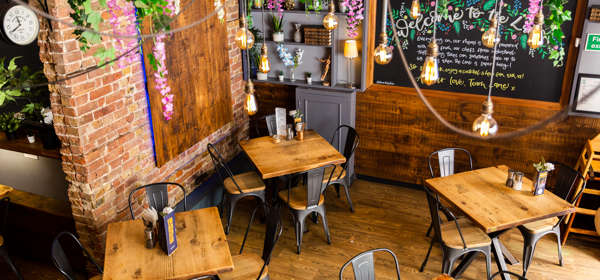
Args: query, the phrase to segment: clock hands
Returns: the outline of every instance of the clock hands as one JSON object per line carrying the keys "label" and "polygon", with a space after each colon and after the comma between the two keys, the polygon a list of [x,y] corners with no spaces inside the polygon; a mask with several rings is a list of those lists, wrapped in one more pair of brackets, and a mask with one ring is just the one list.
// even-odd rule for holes
{"label": "clock hands", "polygon": [[18,24],[19,25],[10,32],[12,33],[19,29],[22,25],[20,21],[18,16],[14,18],[17,20]]}

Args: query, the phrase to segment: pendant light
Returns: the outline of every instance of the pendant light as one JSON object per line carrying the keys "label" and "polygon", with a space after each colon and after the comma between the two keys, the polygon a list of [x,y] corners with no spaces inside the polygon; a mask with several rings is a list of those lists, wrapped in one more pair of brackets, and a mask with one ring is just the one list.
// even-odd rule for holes
{"label": "pendant light", "polygon": [[482,38],[482,42],[485,47],[490,48],[494,48],[498,39],[497,33],[498,25],[498,20],[496,14],[494,14],[489,27],[488,30],[483,33]]}
{"label": "pendant light", "polygon": [[267,46],[263,41],[263,44],[261,50],[261,54],[259,62],[259,71],[263,73],[268,73],[270,70],[270,63],[268,59],[268,50]]}
{"label": "pendant light", "polygon": [[246,99],[244,104],[244,108],[249,116],[255,115],[256,114],[258,110],[257,105],[256,98],[254,94],[255,90],[252,82],[251,79],[248,79],[245,90],[246,94]]}
{"label": "pendant light", "polygon": [[329,3],[329,11],[327,15],[323,18],[323,26],[328,30],[333,30],[337,28],[338,24],[338,19],[336,15],[335,14],[335,5],[333,0]]}
{"label": "pendant light", "polygon": [[536,49],[543,45],[544,41],[543,26],[544,22],[543,7],[543,0],[540,4],[539,10],[534,19],[534,24],[528,35],[527,45],[532,49]]}
{"label": "pendant light", "polygon": [[438,1],[436,0],[435,3],[435,14],[433,23],[433,35],[431,40],[427,47],[426,57],[422,69],[420,78],[421,82],[426,85],[430,86],[436,83],[439,79],[439,73],[438,62],[437,58],[439,54],[439,47],[437,43],[436,36],[437,25],[438,15],[437,11],[438,9]]}
{"label": "pendant light", "polygon": [[[500,36],[499,32],[494,32],[495,37],[492,38],[493,46],[493,55],[491,72],[490,81],[488,87],[488,95],[486,100],[482,104],[482,112],[480,116],[474,121],[472,126],[472,130],[478,134],[483,137],[494,135],[498,132],[498,124],[496,120],[492,117],[493,111],[493,103],[491,97],[493,86],[493,82],[495,75],[495,70],[497,55],[497,50],[498,46],[497,42],[500,40],[499,36]],[[494,10],[500,14],[501,14],[501,6]],[[495,14],[493,18],[496,18]],[[491,25],[489,29],[492,29]],[[497,29],[497,26],[493,27]]]}
{"label": "pendant light", "polygon": [[383,1],[382,10],[382,14],[383,14],[381,23],[381,27],[382,31],[380,34],[380,44],[375,48],[374,53],[375,62],[378,64],[383,65],[390,63],[393,57],[393,52],[392,48],[388,45],[388,41],[386,29],[387,29],[387,9],[388,1]]}
{"label": "pendant light", "polygon": [[[411,5],[410,12],[410,17],[413,19],[417,19],[421,14],[420,5],[419,0],[413,0]],[[436,10],[437,8],[437,3],[436,5]]]}
{"label": "pendant light", "polygon": [[246,15],[247,10],[245,6],[245,0],[244,2],[243,12],[239,20],[240,26],[235,35],[234,39],[236,44],[238,48],[242,50],[246,50],[252,48],[255,42],[255,38],[253,34],[249,30],[247,26]]}

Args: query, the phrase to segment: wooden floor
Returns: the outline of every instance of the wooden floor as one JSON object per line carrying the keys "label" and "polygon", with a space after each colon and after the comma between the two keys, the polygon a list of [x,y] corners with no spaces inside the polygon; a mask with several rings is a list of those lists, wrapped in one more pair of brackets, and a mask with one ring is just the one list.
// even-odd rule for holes
{"label": "wooden floor", "polygon": [[[424,236],[430,221],[425,193],[419,190],[358,180],[354,183],[351,194],[355,205],[356,212],[351,214],[343,197],[338,200],[332,187],[329,191],[326,203],[327,215],[332,237],[332,245],[328,245],[321,224],[310,223],[310,231],[304,235],[301,255],[296,255],[294,229],[288,214],[284,213],[284,229],[282,237],[275,249],[269,271],[272,279],[337,279],[340,267],[350,258],[362,251],[373,248],[386,247],[395,252],[399,259],[402,279],[432,279],[441,272],[441,248],[434,247],[429,263],[422,274],[418,270],[427,250],[430,239]],[[564,267],[558,266],[556,240],[550,236],[544,238],[538,243],[532,264],[528,273],[528,279],[600,279],[600,243],[581,239],[574,235],[563,249]],[[228,237],[232,255],[238,254],[244,231],[249,219],[249,212],[254,202],[247,201],[240,204],[235,213],[231,231]],[[245,251],[260,254],[263,246],[264,226],[257,221],[251,229]],[[501,240],[518,259],[522,260],[522,238],[518,230],[511,230],[502,236]],[[382,254],[375,257],[377,279],[393,279],[394,268],[391,257]],[[478,257],[466,271],[463,279],[485,279],[485,263],[483,257]],[[522,269],[522,264],[510,266],[510,270],[520,273]],[[350,277],[352,269],[348,269],[344,275]],[[494,263],[492,272],[497,270]]]}

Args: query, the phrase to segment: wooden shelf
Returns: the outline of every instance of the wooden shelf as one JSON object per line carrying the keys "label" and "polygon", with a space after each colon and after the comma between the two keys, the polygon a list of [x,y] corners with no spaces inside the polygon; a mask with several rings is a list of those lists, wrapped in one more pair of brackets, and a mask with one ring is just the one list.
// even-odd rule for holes
{"label": "wooden shelf", "polygon": [[340,86],[322,86],[320,81],[315,82],[314,80],[312,84],[307,84],[304,79],[299,79],[292,81],[286,78],[283,82],[273,78],[269,78],[266,80],[261,80],[253,79],[253,83],[265,83],[278,84],[304,87],[324,89],[328,89],[347,92],[351,92],[356,91],[356,88],[351,88]]}
{"label": "wooden shelf", "polygon": [[315,45],[303,43],[300,43],[292,41],[286,40],[283,42],[276,42],[272,40],[265,40],[265,42],[277,44],[292,45],[296,45],[312,47],[333,48],[332,47],[334,46],[330,45]]}
{"label": "wooden shelf", "polygon": [[26,138],[18,138],[13,140],[9,140],[5,138],[0,139],[0,149],[2,149],[29,154],[57,159],[61,158],[60,154],[59,149],[44,149],[41,140],[37,138],[35,143],[28,143]]}
{"label": "wooden shelf", "polygon": [[[316,15],[325,15],[329,12],[328,8],[326,8],[322,10],[317,12],[315,11],[309,11],[308,13],[304,10],[283,10],[282,13],[285,14],[306,14],[307,16]],[[276,13],[277,13],[277,11],[268,9],[264,9],[264,10],[260,9],[252,8],[252,12]],[[346,14],[347,13],[336,12],[333,14],[340,16],[345,16]]]}

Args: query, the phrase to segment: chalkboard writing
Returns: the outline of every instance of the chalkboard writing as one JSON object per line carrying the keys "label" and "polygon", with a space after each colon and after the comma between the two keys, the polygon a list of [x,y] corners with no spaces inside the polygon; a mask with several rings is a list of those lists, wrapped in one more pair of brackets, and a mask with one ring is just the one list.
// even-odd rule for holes
{"label": "chalkboard writing", "polygon": [[[534,50],[527,47],[527,32],[531,28],[533,17],[527,0],[507,0],[502,8],[501,23],[501,41],[498,48],[495,79],[493,86],[493,95],[514,98],[555,102],[560,100],[562,82],[567,55],[567,45],[571,38],[572,21],[566,21],[560,28],[564,34],[564,38],[554,38],[547,23],[544,28],[548,30],[543,47]],[[439,61],[440,79],[438,83],[430,87],[420,84],[423,88],[483,95],[487,95],[492,63],[493,50],[482,45],[481,34],[487,29],[494,14],[494,0],[439,0],[440,6],[438,10],[437,36],[440,49]],[[390,43],[395,47],[392,36],[391,24],[395,24],[401,47],[409,62],[410,69],[415,77],[419,77],[426,53],[426,47],[431,39],[435,14],[434,1],[420,0],[422,15],[416,19],[412,19],[409,15],[411,0],[391,1],[393,22],[388,21],[387,31]],[[398,53],[395,49],[394,58],[389,65],[374,65],[374,82],[380,84],[412,87],[404,70]],[[571,0],[562,7],[574,15],[575,1]],[[378,15],[377,35],[381,32],[380,21],[382,14],[379,10]],[[550,14],[547,7],[544,14]],[[379,8],[383,0],[379,0]]]}

